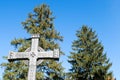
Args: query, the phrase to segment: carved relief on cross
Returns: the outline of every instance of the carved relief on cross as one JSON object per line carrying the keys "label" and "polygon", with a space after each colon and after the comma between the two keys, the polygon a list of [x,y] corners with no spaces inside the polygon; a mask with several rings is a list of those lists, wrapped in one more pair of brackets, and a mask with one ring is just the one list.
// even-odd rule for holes
{"label": "carved relief on cross", "polygon": [[38,47],[39,41],[39,35],[38,34],[34,34],[33,36],[32,34],[32,43],[30,48],[26,49],[26,51],[24,52],[15,52],[11,51],[9,54],[8,59],[9,61],[16,60],[26,60],[24,61],[25,63],[25,64],[29,65],[28,78],[28,80],[36,80],[36,66],[40,64],[44,59],[59,59],[59,49],[54,49],[54,51],[43,51],[45,50],[40,47]]}

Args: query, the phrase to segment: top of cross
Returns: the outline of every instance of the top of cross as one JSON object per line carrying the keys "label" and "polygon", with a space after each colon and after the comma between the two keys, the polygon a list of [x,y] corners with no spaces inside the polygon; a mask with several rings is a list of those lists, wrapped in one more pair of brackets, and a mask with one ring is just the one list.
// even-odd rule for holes
{"label": "top of cross", "polygon": [[39,34],[32,34],[32,38],[39,38],[40,37]]}

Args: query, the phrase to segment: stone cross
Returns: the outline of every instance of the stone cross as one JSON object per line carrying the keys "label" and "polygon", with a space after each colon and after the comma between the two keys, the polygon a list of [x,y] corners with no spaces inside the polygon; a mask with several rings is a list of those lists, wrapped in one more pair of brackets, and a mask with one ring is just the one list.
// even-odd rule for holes
{"label": "stone cross", "polygon": [[54,49],[54,51],[45,51],[40,47],[38,47],[39,39],[39,35],[35,34],[33,34],[32,37],[32,41],[31,48],[26,49],[26,51],[24,52],[12,52],[14,51],[9,52],[8,60],[10,61],[17,60],[25,60],[25,63],[29,65],[28,78],[28,80],[36,80],[36,66],[41,63],[44,59],[59,59],[59,49]]}

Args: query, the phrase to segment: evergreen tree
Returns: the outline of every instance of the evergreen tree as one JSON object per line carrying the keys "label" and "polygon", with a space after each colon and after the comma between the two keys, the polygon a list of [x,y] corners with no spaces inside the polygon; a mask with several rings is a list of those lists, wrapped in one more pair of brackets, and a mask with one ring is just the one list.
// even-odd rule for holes
{"label": "evergreen tree", "polygon": [[[38,34],[40,35],[39,42],[39,46],[43,48],[45,50],[52,50],[56,48],[60,48],[58,44],[57,43],[58,41],[62,41],[63,39],[63,37],[59,35],[61,34],[55,30],[53,22],[54,18],[52,15],[52,12],[50,10],[48,5],[44,4],[42,4],[42,5],[35,8],[34,7],[34,12],[29,14],[27,20],[23,22],[22,23],[24,28],[27,32],[29,34]],[[44,60],[41,64],[37,66],[37,71],[36,80],[62,80],[63,78],[63,69],[64,69],[58,61],[51,60],[47,59],[48,60]],[[1,66],[4,67],[5,71],[4,72],[4,77],[3,75],[4,80],[27,80],[28,66],[25,65],[23,61],[13,61],[15,62],[2,63]],[[16,47],[16,49],[20,52],[24,52],[31,44],[31,40],[29,39],[25,39],[21,38],[19,39],[15,39],[11,41],[11,44]],[[61,54],[63,53],[60,50]]]}
{"label": "evergreen tree", "polygon": [[72,48],[73,52],[72,50],[70,57],[69,55],[69,62],[72,66],[69,73],[68,72],[68,76],[69,80],[105,80],[107,76],[113,75],[111,74],[113,73],[108,71],[110,67],[113,64],[109,63],[109,58],[108,60],[105,52],[104,54],[104,49],[102,45],[99,41],[96,34],[95,35],[95,31],[94,31],[90,28],[86,26],[81,26],[83,27],[79,30],[77,32],[76,37],[77,35],[77,40],[74,40],[73,45],[72,43]]}

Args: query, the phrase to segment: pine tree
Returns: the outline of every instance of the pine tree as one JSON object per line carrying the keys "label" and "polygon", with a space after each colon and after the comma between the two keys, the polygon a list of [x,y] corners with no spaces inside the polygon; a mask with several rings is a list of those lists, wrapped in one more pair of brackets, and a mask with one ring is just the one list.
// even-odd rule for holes
{"label": "pine tree", "polygon": [[[52,16],[52,12],[50,10],[49,6],[45,4],[42,4],[42,5],[35,8],[34,7],[34,12],[29,14],[27,20],[23,22],[22,23],[24,28],[27,32],[29,34],[39,34],[40,36],[39,42],[39,46],[43,48],[45,50],[52,50],[56,48],[60,48],[57,42],[63,40],[63,38],[64,37],[60,36],[60,33],[56,31],[53,23],[54,17]],[[47,59],[49,60],[44,60],[41,64],[37,66],[37,71],[36,80],[62,80],[63,78],[63,69],[64,69],[61,64],[57,61],[51,60]],[[2,63],[1,66],[4,67],[5,70],[3,78],[5,79],[3,80],[27,80],[28,66],[25,65],[23,61],[13,61],[15,62]],[[26,50],[31,44],[31,40],[29,39],[19,38],[21,39],[15,39],[11,41],[11,44],[16,47],[16,49],[20,52],[22,52]],[[62,50],[61,53],[62,55]]]}
{"label": "pine tree", "polygon": [[113,73],[108,71],[110,67],[113,64],[109,63],[109,58],[108,60],[105,52],[104,54],[104,49],[102,44],[99,41],[96,34],[95,35],[95,31],[94,31],[90,28],[86,26],[82,26],[82,28],[81,29],[77,31],[76,36],[77,36],[77,40],[74,40],[73,44],[72,45],[72,50],[73,50],[70,54],[69,58],[69,62],[72,66],[69,73],[68,72],[68,76],[69,80],[105,80],[107,76],[113,75],[111,74]]}

